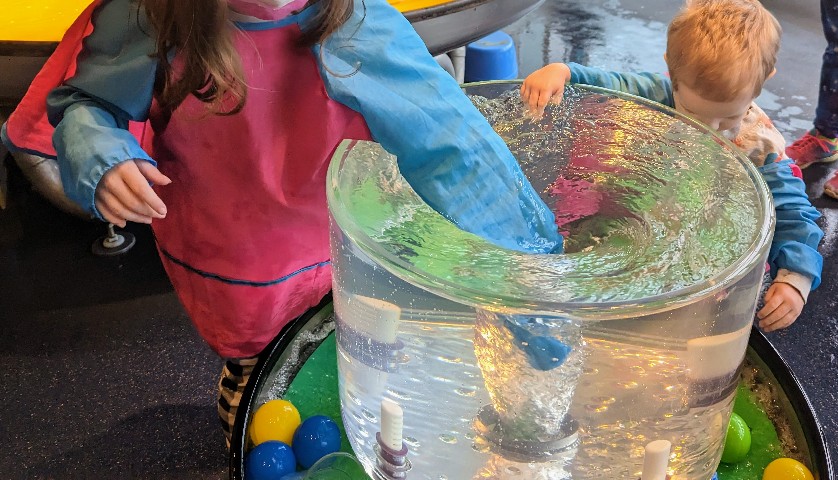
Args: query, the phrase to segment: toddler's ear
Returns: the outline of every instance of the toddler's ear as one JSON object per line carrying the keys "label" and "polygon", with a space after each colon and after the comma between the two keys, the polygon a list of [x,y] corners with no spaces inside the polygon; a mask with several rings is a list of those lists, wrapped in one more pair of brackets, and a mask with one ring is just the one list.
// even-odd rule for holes
{"label": "toddler's ear", "polygon": [[[668,70],[669,70],[668,58],[667,57],[666,53],[664,53],[663,56],[665,63],[667,67],[667,71],[665,72],[664,73],[665,76],[671,79],[671,76]],[[674,83],[673,85],[673,89],[675,87]]]}
{"label": "toddler's ear", "polygon": [[776,66],[772,71],[766,78],[766,80],[767,80],[773,77],[777,72]]}

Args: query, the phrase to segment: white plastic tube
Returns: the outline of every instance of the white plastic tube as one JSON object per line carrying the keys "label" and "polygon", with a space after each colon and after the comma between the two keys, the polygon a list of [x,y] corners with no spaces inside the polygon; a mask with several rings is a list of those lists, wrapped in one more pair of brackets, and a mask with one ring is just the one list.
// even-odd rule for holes
{"label": "white plastic tube", "polygon": [[381,438],[385,446],[394,451],[401,451],[403,442],[403,410],[398,404],[388,399],[384,399],[381,403]]}
{"label": "white plastic tube", "polygon": [[666,440],[657,440],[647,444],[645,448],[643,469],[641,476],[641,480],[666,480],[668,471],[669,459],[671,448],[671,443]]}
{"label": "white plastic tube", "polygon": [[737,331],[725,334],[691,339],[687,342],[687,364],[691,378],[697,380],[703,380],[721,377],[735,373],[742,361],[751,331],[751,324]]}
{"label": "white plastic tube", "polygon": [[451,59],[453,67],[455,80],[460,84],[464,83],[465,67],[466,47],[462,46],[447,53]]}

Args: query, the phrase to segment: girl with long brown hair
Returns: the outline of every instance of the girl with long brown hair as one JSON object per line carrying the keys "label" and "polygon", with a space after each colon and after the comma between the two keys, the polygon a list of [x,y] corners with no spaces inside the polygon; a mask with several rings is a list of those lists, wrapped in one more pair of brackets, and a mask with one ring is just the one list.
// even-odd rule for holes
{"label": "girl with long brown hair", "polygon": [[[558,251],[562,244],[552,215],[526,180],[509,150],[454,82],[437,64],[406,19],[383,0],[266,0],[103,0],[92,13],[92,29],[75,59],[74,73],[48,95],[47,108],[55,132],[51,134],[67,196],[101,219],[123,226],[128,221],[152,224],[162,261],[175,289],[201,336],[227,361],[220,384],[219,409],[228,439],[241,393],[260,352],[290,321],[323,303],[331,287],[325,176],[329,160],[342,139],[375,139],[398,158],[401,173],[427,203],[462,228],[508,248],[538,252]],[[16,132],[24,131],[12,118],[3,129],[3,140],[13,148],[32,149]],[[146,125],[141,135],[133,135],[127,128],[131,121]]]}

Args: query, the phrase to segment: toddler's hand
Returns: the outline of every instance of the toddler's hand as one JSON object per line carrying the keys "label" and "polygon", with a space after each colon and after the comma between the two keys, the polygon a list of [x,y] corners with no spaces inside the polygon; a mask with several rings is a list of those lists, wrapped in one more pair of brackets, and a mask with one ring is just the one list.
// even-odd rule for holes
{"label": "toddler's hand", "polygon": [[521,89],[521,95],[522,99],[529,109],[529,113],[537,118],[541,117],[547,105],[551,101],[556,104],[560,103],[564,92],[565,84],[570,80],[571,74],[569,67],[562,63],[555,63],[546,66],[534,72],[527,77],[523,83]]}
{"label": "toddler's hand", "polygon": [[769,332],[788,327],[799,317],[804,305],[804,301],[800,293],[792,286],[788,284],[780,282],[775,282],[769,288],[764,297],[765,306],[756,315],[760,319],[759,326],[767,332]]}
{"label": "toddler's hand", "polygon": [[95,195],[95,205],[104,218],[109,222],[121,227],[125,226],[127,221],[150,224],[153,218],[164,218],[166,214],[166,206],[152,189],[149,182],[161,185],[168,185],[172,181],[149,162],[144,160],[129,160],[119,164],[107,171],[98,184]]}

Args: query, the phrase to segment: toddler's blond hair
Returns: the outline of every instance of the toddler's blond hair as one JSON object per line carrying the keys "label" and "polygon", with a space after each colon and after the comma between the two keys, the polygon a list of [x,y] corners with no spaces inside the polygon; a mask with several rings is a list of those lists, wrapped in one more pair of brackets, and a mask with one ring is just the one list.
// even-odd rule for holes
{"label": "toddler's blond hair", "polygon": [[678,88],[679,82],[687,85],[708,100],[720,102],[730,101],[740,97],[746,92],[751,92],[754,98],[759,95],[763,84],[774,71],[782,29],[775,17],[756,0],[694,0],[688,2],[670,24],[668,30],[666,58],[674,89]]}

